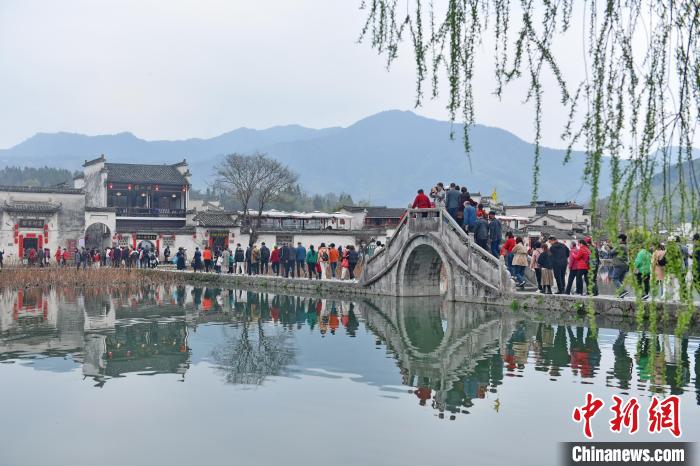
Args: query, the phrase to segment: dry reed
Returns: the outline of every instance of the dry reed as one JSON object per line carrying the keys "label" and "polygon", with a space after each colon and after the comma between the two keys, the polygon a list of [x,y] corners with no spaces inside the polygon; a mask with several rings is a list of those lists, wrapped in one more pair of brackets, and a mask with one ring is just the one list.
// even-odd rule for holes
{"label": "dry reed", "polygon": [[121,268],[104,268],[79,270],[73,267],[5,267],[0,273],[0,290],[39,287],[99,287],[133,285],[157,285],[173,283],[178,280],[174,273],[172,279],[164,274],[151,274],[144,270]]}

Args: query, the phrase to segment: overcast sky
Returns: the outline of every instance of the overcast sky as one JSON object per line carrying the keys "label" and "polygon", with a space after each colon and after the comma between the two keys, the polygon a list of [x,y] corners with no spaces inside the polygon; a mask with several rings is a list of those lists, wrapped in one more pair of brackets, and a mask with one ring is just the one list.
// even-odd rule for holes
{"label": "overcast sky", "polygon": [[[0,148],[11,147],[38,132],[68,131],[93,135],[129,131],[144,139],[182,139],[192,137],[210,137],[242,126],[257,128],[294,123],[312,127],[346,126],[361,118],[387,109],[412,109],[415,96],[415,74],[413,56],[405,52],[388,73],[384,61],[367,43],[356,43],[366,14],[358,9],[360,0],[131,0],[109,1],[87,0],[0,0]],[[491,47],[483,46],[476,86],[477,122],[506,129],[529,141],[533,140],[532,107],[521,103],[525,83],[512,86],[501,103],[492,96],[494,85]],[[546,100],[543,143],[562,148],[559,136],[566,113],[557,104],[559,96],[552,88]],[[425,103],[416,113],[447,120],[444,100]],[[563,41],[558,46],[569,50],[570,69],[575,70],[581,65],[580,46]]]}

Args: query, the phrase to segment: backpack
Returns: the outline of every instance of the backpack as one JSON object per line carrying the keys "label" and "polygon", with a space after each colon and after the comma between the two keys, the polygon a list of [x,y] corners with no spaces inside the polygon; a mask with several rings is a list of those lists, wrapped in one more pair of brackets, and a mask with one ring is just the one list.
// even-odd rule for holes
{"label": "backpack", "polygon": [[657,262],[658,265],[664,267],[667,263],[665,255],[661,257]]}
{"label": "backpack", "polygon": [[327,252],[325,251],[324,251],[321,256],[321,260],[325,262],[327,262],[329,260],[329,256]]}

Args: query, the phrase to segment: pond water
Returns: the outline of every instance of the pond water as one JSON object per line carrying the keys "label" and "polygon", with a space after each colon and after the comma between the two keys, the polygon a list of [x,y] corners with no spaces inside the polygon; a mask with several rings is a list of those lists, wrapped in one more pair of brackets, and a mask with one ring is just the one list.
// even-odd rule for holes
{"label": "pond water", "polygon": [[[436,300],[380,299],[352,302],[203,287],[165,286],[92,291],[31,289],[0,295],[0,465],[123,465],[246,464],[267,465],[558,464],[559,441],[583,441],[582,426],[572,421],[572,411],[591,392],[607,404],[593,420],[595,441],[674,441],[670,432],[648,434],[645,415],[651,396],[679,395],[682,440],[700,439],[700,339],[693,328],[681,337],[641,328],[634,322],[613,323],[589,318],[445,303]],[[611,395],[640,400],[640,431],[633,436],[609,431]]]}

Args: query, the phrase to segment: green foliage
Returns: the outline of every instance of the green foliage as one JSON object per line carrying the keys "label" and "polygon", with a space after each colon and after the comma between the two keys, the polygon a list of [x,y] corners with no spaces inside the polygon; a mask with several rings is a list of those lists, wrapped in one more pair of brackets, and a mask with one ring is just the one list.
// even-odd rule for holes
{"label": "green foliage", "polygon": [[[534,2],[527,0],[454,0],[426,3],[418,0],[363,0],[360,7],[368,13],[361,35],[391,64],[408,30],[413,47],[417,71],[417,106],[424,100],[423,82],[430,79],[433,97],[438,96],[439,78],[444,74],[447,80],[449,117],[455,122],[459,113],[464,124],[464,145],[468,154],[470,147],[468,129],[475,121],[475,109],[472,91],[475,49],[487,35],[494,40],[495,95],[501,96],[504,86],[517,79],[524,78],[529,86],[524,100],[533,104],[535,139],[532,195],[537,199],[539,184],[543,73],[548,72],[557,81],[562,104],[568,109],[569,117],[563,128],[562,137],[570,150],[580,143],[586,147],[585,179],[591,190],[590,203],[592,219],[597,219],[601,176],[610,176],[612,192],[606,203],[606,217],[602,230],[594,231],[594,238],[603,235],[614,240],[619,232],[638,227],[647,232],[673,231],[679,221],[689,218],[696,231],[700,222],[700,185],[692,158],[692,146],[700,116],[700,8],[697,0],[637,0],[576,3],[576,11],[585,32],[584,48],[585,74],[572,86],[564,79],[552,46],[556,39],[566,34],[574,17],[574,2],[570,0]],[[688,306],[692,304],[689,281],[678,267],[675,253],[671,252],[672,261],[666,272],[681,283],[681,301]],[[640,235],[629,255],[630,262],[641,245],[648,245],[652,236]],[[611,157],[609,173],[601,173],[605,156]],[[650,319],[656,320],[656,306],[649,306]],[[630,275],[629,283],[637,287]]]}
{"label": "green foliage", "polygon": [[0,185],[20,186],[41,187],[47,187],[56,186],[65,183],[68,187],[73,187],[73,177],[77,174],[65,169],[54,168],[45,166],[37,168],[33,167],[8,166],[0,170]]}

